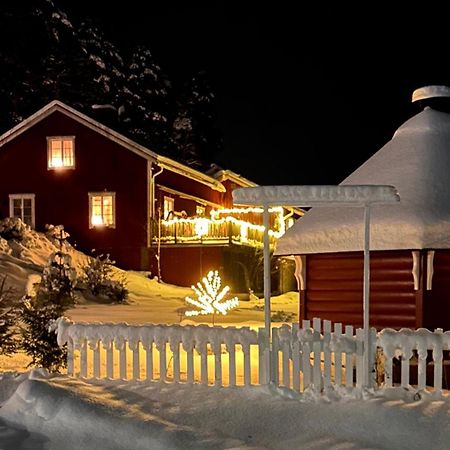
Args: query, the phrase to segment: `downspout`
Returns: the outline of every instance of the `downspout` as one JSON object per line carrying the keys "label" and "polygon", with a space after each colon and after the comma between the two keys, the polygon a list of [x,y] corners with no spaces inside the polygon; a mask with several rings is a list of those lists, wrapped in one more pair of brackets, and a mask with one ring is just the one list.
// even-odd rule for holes
{"label": "downspout", "polygon": [[[153,218],[155,215],[155,180],[156,176],[160,175],[164,170],[164,168],[162,167],[160,167],[160,171],[156,173],[151,175],[151,217]],[[153,170],[153,169],[154,168],[150,169]]]}
{"label": "downspout", "polygon": [[[156,173],[151,175],[151,221],[155,216],[155,178],[163,172],[164,168],[160,166],[160,171]],[[158,220],[158,233],[157,248],[157,252],[156,256],[157,262],[158,282],[161,282],[161,274],[160,257],[161,245],[160,241],[161,233],[161,221],[159,215]]]}

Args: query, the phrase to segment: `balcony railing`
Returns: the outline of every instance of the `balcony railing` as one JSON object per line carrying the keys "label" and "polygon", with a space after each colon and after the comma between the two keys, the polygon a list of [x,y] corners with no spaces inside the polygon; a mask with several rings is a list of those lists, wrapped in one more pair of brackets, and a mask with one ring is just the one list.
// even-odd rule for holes
{"label": "balcony railing", "polygon": [[[264,227],[240,220],[230,216],[222,219],[192,218],[176,218],[172,220],[163,220],[155,224],[153,235],[153,242],[158,242],[158,238],[161,244],[208,244],[212,245],[225,244],[235,244],[256,247],[262,247],[263,243]],[[284,233],[284,229],[279,231],[270,229],[269,232],[269,242],[272,247],[276,240]]]}

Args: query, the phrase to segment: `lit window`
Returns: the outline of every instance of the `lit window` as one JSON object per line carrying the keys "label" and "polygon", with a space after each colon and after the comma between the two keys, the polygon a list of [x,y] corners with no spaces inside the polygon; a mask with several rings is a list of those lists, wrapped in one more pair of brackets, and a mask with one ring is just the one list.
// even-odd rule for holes
{"label": "lit window", "polygon": [[35,226],[35,194],[10,194],[9,197],[9,201],[10,217],[20,218],[22,221],[31,227]]}
{"label": "lit window", "polygon": [[89,227],[91,228],[99,226],[103,226],[113,228],[115,228],[115,193],[109,192],[102,192],[98,193],[89,193]]}
{"label": "lit window", "polygon": [[71,168],[75,168],[74,147],[74,136],[66,136],[62,137],[48,137],[47,140],[48,169]]}
{"label": "lit window", "polygon": [[166,220],[170,219],[170,213],[173,213],[174,211],[174,198],[170,197],[164,196],[163,219]]}
{"label": "lit window", "polygon": [[205,216],[206,210],[207,209],[203,206],[197,205],[196,208],[196,215],[199,216]]}

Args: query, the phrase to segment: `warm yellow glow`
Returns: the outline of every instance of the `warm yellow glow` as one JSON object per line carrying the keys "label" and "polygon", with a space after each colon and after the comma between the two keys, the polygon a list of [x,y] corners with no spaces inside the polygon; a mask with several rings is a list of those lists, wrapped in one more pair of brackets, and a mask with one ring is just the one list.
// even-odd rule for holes
{"label": "warm yellow glow", "polygon": [[200,237],[204,236],[208,234],[209,224],[209,220],[205,218],[197,218],[194,224],[195,228],[195,233]]}
{"label": "warm yellow glow", "polygon": [[[177,224],[193,224],[196,234],[197,232],[197,226],[202,227],[202,231],[206,229],[206,224],[213,225],[218,225],[230,222],[240,227],[241,231],[239,236],[242,236],[242,227],[246,228],[245,234],[250,230],[253,230],[263,232],[265,228],[263,225],[258,225],[229,216],[222,219],[189,218],[184,219],[182,218],[176,218],[169,220],[162,220],[162,225],[169,226]],[[280,231],[269,230],[269,235],[278,238],[282,236],[285,231],[284,222],[281,222],[281,227]],[[199,237],[198,233],[196,236]]]}
{"label": "warm yellow glow", "polygon": [[96,226],[100,226],[103,225],[103,221],[101,216],[93,215],[91,219],[91,221],[92,225]]}
{"label": "warm yellow glow", "polygon": [[58,167],[62,167],[63,165],[62,159],[59,157],[53,156],[53,157],[51,161],[50,166],[53,167],[57,168]]}
{"label": "warm yellow glow", "polygon": [[[262,214],[264,211],[264,209],[260,207],[251,207],[241,208],[236,207],[232,208],[225,208],[216,210],[212,210],[210,213],[213,220],[218,220],[223,215],[256,213],[257,214]],[[273,207],[269,209],[269,213],[276,213],[275,224],[276,231],[269,230],[269,235],[272,231],[274,237],[279,238],[285,233],[286,229],[283,213],[284,212],[282,207]],[[253,229],[258,229],[264,232],[264,227],[252,224],[250,222],[234,219],[240,223],[248,223],[250,227],[256,227]],[[228,220],[230,216],[226,218]],[[262,228],[255,228],[260,227]]]}
{"label": "warm yellow glow", "polygon": [[167,219],[169,216],[174,210],[174,200],[172,197],[164,196],[163,213],[163,218]]}
{"label": "warm yellow glow", "polygon": [[241,238],[244,242],[248,240],[248,223],[245,223],[241,224]]}
{"label": "warm yellow glow", "polygon": [[[220,215],[227,214],[235,214],[258,213],[263,213],[264,209],[260,207],[254,207],[240,208],[236,207],[234,208],[225,208],[217,210],[211,210],[211,217],[215,218]],[[274,212],[281,214],[283,214],[283,207],[273,207],[269,209],[269,213]]]}
{"label": "warm yellow glow", "polygon": [[74,142],[72,137],[68,137],[66,138],[50,138],[48,142],[48,168],[74,168]]}
{"label": "warm yellow glow", "polygon": [[112,194],[100,194],[98,195],[90,195],[91,217],[91,226],[110,226],[114,225],[114,202]]}
{"label": "warm yellow glow", "polygon": [[223,300],[230,289],[228,285],[221,289],[221,279],[217,270],[215,271],[210,271],[205,278],[203,277],[202,282],[198,282],[196,286],[192,285],[191,287],[194,291],[198,299],[193,299],[188,296],[184,298],[187,302],[199,309],[195,310],[185,311],[185,316],[194,316],[219,313],[226,315],[228,311],[238,306],[239,302],[237,297],[223,301]]}

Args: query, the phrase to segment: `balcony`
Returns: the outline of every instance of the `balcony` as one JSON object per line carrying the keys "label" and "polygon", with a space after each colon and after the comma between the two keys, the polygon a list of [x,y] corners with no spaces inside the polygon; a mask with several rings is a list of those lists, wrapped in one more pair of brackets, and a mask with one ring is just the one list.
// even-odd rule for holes
{"label": "balcony", "polygon": [[[227,245],[234,244],[262,248],[264,236],[264,226],[255,222],[262,220],[255,220],[255,211],[251,210],[254,220],[250,222],[239,218],[246,214],[241,211],[237,214],[232,215],[228,209],[225,216],[225,210],[213,211],[210,218],[201,217],[189,218],[176,218],[169,220],[163,220],[155,225],[153,242],[168,245],[172,244],[185,245]],[[269,234],[269,243],[272,248],[276,241],[285,231],[282,208],[274,208],[270,210],[271,216]],[[262,219],[262,210],[256,208],[259,218]]]}

